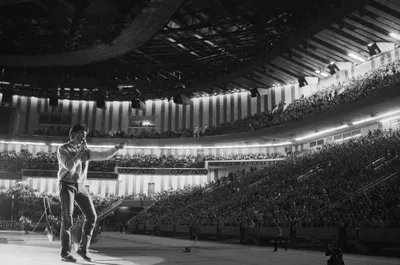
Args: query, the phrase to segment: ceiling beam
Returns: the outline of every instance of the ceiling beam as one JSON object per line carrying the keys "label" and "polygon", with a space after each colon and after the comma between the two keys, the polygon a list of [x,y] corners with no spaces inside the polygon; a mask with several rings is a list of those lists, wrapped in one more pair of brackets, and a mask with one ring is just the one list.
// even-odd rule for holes
{"label": "ceiling beam", "polygon": [[205,87],[214,87],[228,82],[235,79],[239,76],[245,75],[259,68],[267,62],[272,60],[284,52],[294,47],[326,28],[331,24],[349,14],[358,8],[373,1],[374,0],[345,0],[340,8],[334,10],[322,21],[309,25],[306,29],[302,29],[298,35],[290,39],[285,39],[269,51],[263,52],[255,59],[245,66],[237,70],[230,73],[223,77],[213,81],[201,84],[191,88],[194,91],[202,90]]}

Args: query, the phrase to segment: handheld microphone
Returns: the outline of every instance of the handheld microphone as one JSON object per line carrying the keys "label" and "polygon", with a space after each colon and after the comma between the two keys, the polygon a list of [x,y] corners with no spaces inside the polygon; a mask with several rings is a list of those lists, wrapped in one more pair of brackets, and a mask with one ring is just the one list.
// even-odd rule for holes
{"label": "handheld microphone", "polygon": [[81,149],[83,146],[85,151],[87,147],[87,143],[86,139],[83,139],[81,142]]}

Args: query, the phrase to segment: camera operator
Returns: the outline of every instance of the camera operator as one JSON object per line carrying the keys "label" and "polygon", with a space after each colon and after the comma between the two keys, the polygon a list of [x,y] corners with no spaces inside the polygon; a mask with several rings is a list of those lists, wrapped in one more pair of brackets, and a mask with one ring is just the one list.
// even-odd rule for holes
{"label": "camera operator", "polygon": [[330,256],[329,260],[327,261],[327,265],[345,265],[343,258],[343,253],[342,249],[338,248],[336,243],[335,242],[331,244],[333,245],[328,245],[328,247],[325,254],[326,256]]}
{"label": "camera operator", "polygon": [[278,249],[278,243],[283,241],[284,245],[285,251],[287,251],[287,243],[284,237],[283,238],[283,233],[281,227],[280,229],[279,225],[276,225],[276,236],[274,242],[274,247],[275,247],[273,251],[277,251]]}

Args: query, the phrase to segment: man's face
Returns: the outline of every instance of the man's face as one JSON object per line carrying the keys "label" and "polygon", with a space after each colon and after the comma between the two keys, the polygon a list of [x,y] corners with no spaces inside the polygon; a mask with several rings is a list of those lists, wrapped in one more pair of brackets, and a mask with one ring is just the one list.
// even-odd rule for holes
{"label": "man's face", "polygon": [[76,141],[80,143],[81,142],[85,139],[86,139],[87,132],[83,130],[78,131],[75,135],[75,137],[74,137]]}

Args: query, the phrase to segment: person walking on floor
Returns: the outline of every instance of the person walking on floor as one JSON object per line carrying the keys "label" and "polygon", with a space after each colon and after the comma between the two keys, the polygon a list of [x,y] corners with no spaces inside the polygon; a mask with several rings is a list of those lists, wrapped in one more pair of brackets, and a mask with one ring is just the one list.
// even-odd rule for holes
{"label": "person walking on floor", "polygon": [[277,251],[278,249],[278,243],[282,241],[284,242],[284,247],[286,252],[287,250],[287,243],[285,239],[283,238],[283,234],[282,230],[279,226],[278,224],[276,227],[276,236],[274,242],[274,250],[272,251]]}

